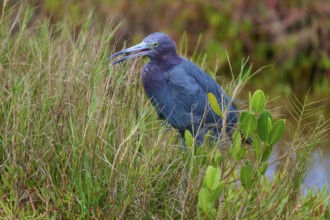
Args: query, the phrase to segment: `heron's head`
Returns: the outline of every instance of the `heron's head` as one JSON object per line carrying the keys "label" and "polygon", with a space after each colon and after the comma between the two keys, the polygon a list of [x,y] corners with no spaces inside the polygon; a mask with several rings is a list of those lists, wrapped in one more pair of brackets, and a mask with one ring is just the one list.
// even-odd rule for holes
{"label": "heron's head", "polygon": [[149,57],[151,60],[156,59],[162,59],[162,57],[167,56],[176,55],[176,46],[169,36],[163,33],[159,32],[156,32],[151,34],[145,38],[143,40],[141,43],[136,45],[120,51],[112,55],[110,58],[112,58],[116,57],[120,55],[124,55],[125,56],[113,62],[112,64],[115,64],[126,60],[132,58],[136,57],[145,56]]}

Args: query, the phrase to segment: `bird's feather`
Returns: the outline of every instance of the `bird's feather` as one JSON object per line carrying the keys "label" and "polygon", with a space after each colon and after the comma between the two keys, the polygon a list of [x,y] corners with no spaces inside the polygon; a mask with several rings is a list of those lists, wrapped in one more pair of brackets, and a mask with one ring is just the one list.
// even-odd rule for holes
{"label": "bird's feather", "polygon": [[[207,98],[207,94],[210,92],[216,96],[219,103],[225,103],[221,106],[226,106],[229,102],[228,98],[224,93],[222,89],[211,77],[198,67],[189,61],[181,57],[181,62],[173,68],[163,72],[160,78],[155,77],[156,72],[151,73],[147,71],[151,69],[156,70],[155,67],[151,67],[152,64],[148,64],[144,69],[145,70],[143,75],[145,84],[149,84],[145,88],[148,95],[159,114],[160,118],[166,118],[169,123],[174,127],[180,130],[188,130],[198,136],[202,136],[207,130],[211,129],[213,134],[218,136],[221,131],[222,123],[222,119],[211,110]],[[227,115],[227,121],[236,120],[236,113],[233,105],[230,105],[229,110],[231,111]],[[202,137],[198,138],[202,141]],[[225,101],[223,102],[223,96]]]}

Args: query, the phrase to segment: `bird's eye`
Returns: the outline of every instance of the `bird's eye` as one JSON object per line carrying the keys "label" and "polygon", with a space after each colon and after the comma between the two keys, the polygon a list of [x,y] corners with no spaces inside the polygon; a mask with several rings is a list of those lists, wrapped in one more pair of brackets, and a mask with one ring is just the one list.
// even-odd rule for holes
{"label": "bird's eye", "polygon": [[158,45],[157,41],[156,43],[155,41],[153,44],[154,47],[157,47]]}

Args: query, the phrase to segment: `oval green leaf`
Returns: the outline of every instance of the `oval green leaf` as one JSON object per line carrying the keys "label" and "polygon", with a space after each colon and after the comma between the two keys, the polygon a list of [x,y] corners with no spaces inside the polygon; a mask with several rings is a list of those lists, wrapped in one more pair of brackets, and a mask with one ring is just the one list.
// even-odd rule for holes
{"label": "oval green leaf", "polygon": [[258,134],[260,138],[263,142],[267,143],[270,130],[269,128],[268,130],[268,121],[269,119],[272,120],[272,116],[270,112],[266,110],[260,114],[257,124],[257,126]]}
{"label": "oval green leaf", "polygon": [[193,138],[191,133],[187,130],[185,130],[184,135],[185,143],[187,147],[191,147],[193,143]]}
{"label": "oval green leaf", "polygon": [[255,134],[253,137],[252,147],[253,149],[254,154],[257,160],[260,160],[261,156],[261,142],[259,136]]}
{"label": "oval green leaf", "polygon": [[244,124],[243,123],[245,116],[249,114],[247,111],[244,111],[240,113],[239,122],[240,124]]}
{"label": "oval green leaf", "polygon": [[223,181],[220,181],[218,186],[214,191],[212,194],[212,201],[217,201],[221,193],[223,192],[225,184]]}
{"label": "oval green leaf", "polygon": [[213,95],[215,94],[209,93],[208,94],[208,99],[211,107],[214,112],[221,117],[223,117],[222,111],[218,102],[215,96]]}
{"label": "oval green leaf", "polygon": [[258,113],[262,111],[264,109],[266,98],[262,90],[257,90],[253,95],[250,101],[251,108],[253,112]]}
{"label": "oval green leaf", "polygon": [[271,131],[271,130],[273,126],[273,120],[271,118],[267,118],[267,130],[269,135]]}
{"label": "oval green leaf", "polygon": [[245,166],[242,167],[240,174],[240,178],[242,186],[246,189],[249,189],[251,187],[252,183],[253,173],[251,168],[245,165]]}
{"label": "oval green leaf", "polygon": [[270,132],[269,138],[269,142],[271,145],[275,143],[281,138],[284,133],[285,127],[285,119],[281,119],[277,121],[276,121],[272,127],[271,131]]}
{"label": "oval green leaf", "polygon": [[241,148],[242,140],[240,132],[239,133],[236,129],[234,133],[232,136],[232,142],[233,148],[237,149]]}
{"label": "oval green leaf", "polygon": [[210,211],[211,203],[211,196],[209,190],[206,188],[202,188],[198,194],[198,207],[206,214]]}
{"label": "oval green leaf", "polygon": [[213,190],[217,188],[220,182],[221,175],[221,171],[219,167],[215,168],[212,166],[208,166],[206,173],[205,180],[206,185],[209,190]]}
{"label": "oval green leaf", "polygon": [[257,121],[254,115],[250,114],[247,114],[244,118],[241,129],[242,129],[242,131],[246,139],[248,139],[253,133],[257,125]]}

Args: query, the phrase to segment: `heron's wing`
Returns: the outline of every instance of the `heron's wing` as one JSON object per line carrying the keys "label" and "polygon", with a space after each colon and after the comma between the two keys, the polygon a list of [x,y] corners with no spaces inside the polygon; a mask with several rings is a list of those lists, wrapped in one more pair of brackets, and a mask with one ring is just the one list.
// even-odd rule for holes
{"label": "heron's wing", "polygon": [[[215,124],[219,122],[221,118],[214,114],[210,109],[207,98],[207,93],[211,92],[218,96],[215,90],[217,85],[214,80],[205,73],[200,76],[200,69],[196,66],[183,59],[183,62],[172,69],[165,74],[167,82],[168,90],[168,94],[171,98],[171,102],[176,110],[187,115],[188,119],[185,120],[187,126],[193,124],[193,123],[198,124],[203,120],[207,123],[211,123]],[[199,79],[202,77],[209,77],[209,79]]]}
{"label": "heron's wing", "polygon": [[[227,124],[232,123],[230,124],[235,124],[237,121],[237,113],[234,106],[231,101],[229,96],[227,96],[219,84],[211,77],[197,66],[191,62],[185,59],[181,67],[185,70],[183,71],[192,78],[194,78],[196,82],[200,88],[203,92],[202,95],[206,97],[209,92],[214,94],[223,111],[226,109],[227,114],[226,116]],[[216,122],[213,120],[218,120],[218,118],[215,118],[213,114],[208,114],[206,118],[208,124],[209,123]],[[228,126],[231,127],[233,126]]]}
{"label": "heron's wing", "polygon": [[187,129],[187,127],[191,126],[192,122],[196,122],[200,121],[198,114],[194,115],[192,113],[196,107],[196,103],[198,103],[199,97],[203,92],[203,91],[198,84],[195,79],[187,74],[182,74],[183,69],[179,68],[173,68],[173,69],[165,73],[165,83],[156,90],[154,91],[153,96],[151,100],[158,112],[160,118],[166,118],[169,123],[174,127],[180,129]]}
{"label": "heron's wing", "polygon": [[197,66],[193,63],[187,60],[186,59],[182,66],[188,74],[196,80],[196,81],[206,94],[210,92],[214,94],[216,97],[219,103],[226,104],[230,101],[230,99],[225,93],[219,84],[210,76]]}

